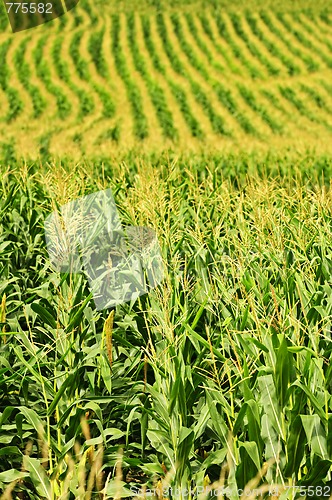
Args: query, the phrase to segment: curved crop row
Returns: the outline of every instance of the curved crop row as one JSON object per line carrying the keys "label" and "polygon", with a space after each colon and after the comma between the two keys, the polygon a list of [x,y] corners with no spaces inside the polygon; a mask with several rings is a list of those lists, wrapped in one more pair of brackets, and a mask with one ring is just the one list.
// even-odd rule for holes
{"label": "curved crop row", "polygon": [[78,117],[83,117],[90,114],[94,111],[95,107],[94,101],[91,95],[84,90],[80,88],[72,82],[71,74],[68,63],[61,56],[61,51],[63,40],[63,36],[58,36],[54,41],[51,51],[52,53],[53,63],[58,76],[69,88],[79,99],[80,107]]}
{"label": "curved crop row", "polygon": [[122,50],[120,42],[120,18],[118,14],[114,14],[112,17],[112,29],[111,33],[112,39],[112,51],[114,58],[117,71],[119,75],[125,84],[129,100],[132,108],[134,124],[134,135],[141,140],[145,139],[148,135],[148,122],[145,113],[141,94],[139,90],[131,76],[126,62],[126,58]]}
{"label": "curved crop row", "polygon": [[301,115],[309,119],[311,122],[324,125],[327,130],[332,131],[331,125],[324,120],[319,118],[309,110],[303,101],[296,94],[295,90],[288,86],[279,86],[279,89],[283,97],[290,102],[291,102]]}
{"label": "curved crop row", "polygon": [[300,84],[300,88],[303,92],[307,94],[310,99],[314,102],[316,106],[331,115],[332,113],[332,109],[329,105],[326,100],[321,94],[320,92],[306,84]]}
{"label": "curved crop row", "polygon": [[144,58],[140,52],[136,39],[137,38],[135,22],[135,17],[133,13],[129,13],[127,17],[128,34],[129,44],[132,53],[134,64],[136,69],[141,75],[146,85],[152,102],[156,111],[156,114],[165,137],[167,138],[174,139],[178,136],[178,132],[175,127],[172,115],[168,107],[163,90],[151,77],[147,70]]}
{"label": "curved crop row", "polygon": [[260,51],[254,43],[252,42],[251,37],[248,36],[243,28],[242,19],[239,15],[235,13],[231,13],[230,18],[236,33],[241,38],[252,55],[256,59],[267,69],[269,75],[276,76],[280,74],[280,69],[272,64]]}
{"label": "curved crop row", "polygon": [[98,22],[99,19],[93,8],[88,0],[85,0],[85,1],[81,3],[81,5],[84,9],[84,10],[88,15],[90,19],[90,24],[91,26],[95,26]]}
{"label": "curved crop row", "polygon": [[[111,96],[103,86],[99,85],[92,80],[88,67],[88,62],[81,56],[80,51],[80,47],[81,41],[83,34],[83,30],[78,30],[80,31],[75,32],[72,38],[69,48],[69,53],[73,61],[75,68],[80,79],[88,83],[98,96],[103,106],[103,116],[106,118],[113,118],[115,111],[115,106],[113,100]],[[92,106],[92,111],[94,108]]]}
{"label": "curved crop row", "polygon": [[236,59],[238,59],[241,63],[247,70],[250,76],[255,79],[263,77],[261,71],[246,58],[243,54],[240,48],[234,40],[229,31],[227,27],[225,22],[220,13],[217,13],[215,19],[219,35],[224,39],[229,46],[233,53]]}
{"label": "curved crop row", "polygon": [[331,12],[327,10],[324,10],[319,13],[319,17],[328,27],[332,26],[332,18],[329,16],[331,16]]}
{"label": "curved crop row", "polygon": [[269,126],[273,133],[281,134],[284,128],[277,122],[273,119],[265,107],[258,103],[254,95],[246,86],[238,84],[238,89],[241,95],[246,102],[262,119]]}
{"label": "curved crop row", "polygon": [[289,111],[285,109],[279,98],[276,94],[276,93],[271,90],[265,89],[261,89],[260,93],[263,96],[272,104],[274,108],[283,114],[286,118],[290,118],[291,116]]}
{"label": "curved crop row", "polygon": [[214,58],[211,52],[202,38],[199,33],[194,19],[192,14],[189,12],[184,15],[187,24],[189,29],[197,45],[205,57],[211,67],[224,74],[226,73],[226,69],[217,62]]}
{"label": "curved crop row", "polygon": [[20,81],[30,96],[32,103],[34,112],[33,117],[38,118],[42,114],[45,109],[47,105],[47,101],[42,95],[38,87],[31,82],[31,74],[29,66],[25,59],[26,47],[30,39],[25,37],[16,50],[14,54],[14,63],[18,77]]}
{"label": "curved crop row", "polygon": [[297,12],[293,13],[292,17],[296,22],[300,24],[301,28],[302,28],[313,37],[322,45],[326,46],[329,52],[332,52],[332,44],[328,39],[327,37],[322,37],[317,31],[317,29],[314,29],[311,24],[307,24],[309,23],[302,17]]}
{"label": "curved crop row", "polygon": [[145,45],[146,47],[153,65],[157,72],[163,75],[167,81],[172,93],[176,100],[186,123],[187,123],[193,137],[202,138],[204,137],[202,129],[198,121],[194,116],[190,108],[185,92],[181,86],[177,84],[168,77],[167,77],[165,69],[160,60],[160,56],[157,52],[153,41],[151,35],[150,22],[150,18],[146,16],[141,16],[141,20]]}
{"label": "curved crop row", "polygon": [[107,63],[105,57],[103,53],[103,40],[105,32],[105,28],[103,27],[98,31],[93,31],[90,36],[88,45],[88,49],[94,63],[97,71],[100,76],[105,79],[109,78],[109,72]]}
{"label": "curved crop row", "polygon": [[262,20],[271,32],[275,34],[278,38],[285,46],[289,52],[290,52],[305,64],[307,68],[308,72],[315,72],[319,70],[320,66],[318,62],[313,59],[310,55],[305,54],[299,49],[293,45],[290,41],[286,39],[282,31],[276,25],[273,21],[270,15],[265,11],[260,11],[259,15]]}
{"label": "curved crop row", "polygon": [[37,75],[44,84],[47,91],[55,97],[57,102],[58,114],[59,117],[64,120],[68,117],[71,111],[72,107],[70,102],[65,94],[60,87],[56,86],[53,82],[51,74],[47,64],[43,56],[43,49],[48,36],[47,34],[40,38],[33,52],[33,58],[37,74]]}
{"label": "curved crop row", "polygon": [[318,47],[314,44],[306,37],[302,31],[294,27],[293,23],[287,21],[283,13],[278,12],[276,15],[278,19],[283,25],[289,33],[292,33],[296,38],[304,47],[310,51],[315,53],[327,66],[327,67],[332,68],[332,58],[328,56]]}
{"label": "curved crop row", "polygon": [[22,111],[24,107],[18,91],[9,85],[10,75],[10,71],[7,62],[7,54],[10,46],[12,42],[12,39],[9,39],[0,45],[0,86],[7,96],[9,106],[9,110],[6,117],[6,121],[9,122],[15,119]]}
{"label": "curved crop row", "polygon": [[246,15],[246,19],[253,33],[261,42],[274,57],[279,59],[286,68],[289,75],[297,75],[301,73],[301,70],[298,65],[281,50],[269,39],[265,35],[258,25],[257,19],[252,15],[252,13],[247,11]]}
{"label": "curved crop row", "polygon": [[[158,24],[159,32],[168,56],[175,71],[189,79],[193,93],[197,101],[201,106],[209,119],[214,132],[223,135],[229,135],[224,119],[218,114],[214,110],[209,98],[198,83],[192,79],[183,67],[174,50],[170,42],[162,14],[158,14],[157,20]],[[179,40],[182,49],[187,56],[191,64],[209,81],[209,76],[201,62],[197,59],[190,46],[186,41],[183,35],[179,20],[176,14],[172,14],[171,17],[175,33]]]}
{"label": "curved crop row", "polygon": [[[241,127],[246,133],[250,133],[256,136],[256,130],[250,122],[239,110],[234,100],[230,91],[225,89],[225,87],[218,81],[211,78],[207,69],[202,61],[197,58],[192,48],[185,39],[178,19],[174,14],[173,19],[175,30],[182,48],[191,64],[205,79],[212,87],[219,101],[234,117],[238,122]],[[211,104],[207,100],[201,101],[203,106],[208,106]]]}
{"label": "curved crop row", "polygon": [[235,74],[242,74],[242,71],[235,65],[233,60],[220,44],[218,42],[212,30],[210,22],[208,18],[204,12],[198,14],[198,18],[202,27],[202,28],[206,35],[213,45],[216,51],[224,58],[228,68]]}

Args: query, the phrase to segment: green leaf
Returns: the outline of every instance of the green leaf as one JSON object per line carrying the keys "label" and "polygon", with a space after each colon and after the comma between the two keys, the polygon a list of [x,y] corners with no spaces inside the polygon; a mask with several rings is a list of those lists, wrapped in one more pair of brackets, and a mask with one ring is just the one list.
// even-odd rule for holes
{"label": "green leaf", "polygon": [[124,498],[131,497],[136,495],[135,491],[133,491],[127,487],[127,485],[125,482],[114,479],[112,479],[106,483],[105,488],[103,491],[103,495],[107,495],[107,498]]}
{"label": "green leaf", "polygon": [[311,471],[299,481],[299,485],[311,486],[320,485],[322,484],[322,480],[326,479],[328,472],[331,471],[332,461],[330,460],[319,460],[315,465]]}
{"label": "green leaf", "polygon": [[257,443],[255,442],[249,441],[251,442],[240,442],[239,446],[239,450],[241,447],[245,449],[247,453],[255,465],[257,469],[257,472],[261,467],[260,458],[258,450]]}
{"label": "green leaf", "polygon": [[307,396],[311,402],[316,411],[324,425],[326,425],[327,421],[327,417],[325,413],[317,399],[308,388],[304,385],[298,380],[296,380],[292,385],[291,387],[299,387]]}
{"label": "green leaf", "polygon": [[306,434],[307,442],[313,454],[319,456],[323,459],[327,459],[327,438],[323,428],[321,424],[320,419],[318,415],[300,415],[304,429]]}
{"label": "green leaf", "polygon": [[78,309],[72,316],[66,328],[66,332],[70,332],[79,324],[83,317],[83,312],[88,303],[91,299],[93,297],[93,293],[91,292],[86,298]]}
{"label": "green leaf", "polygon": [[40,497],[45,498],[52,500],[51,487],[50,480],[46,474],[45,470],[37,459],[28,456],[24,456],[23,465],[24,463],[24,468],[30,472],[30,478],[36,490]]}
{"label": "green leaf", "polygon": [[45,436],[45,433],[43,424],[41,420],[37,414],[33,409],[28,408],[24,406],[20,406],[22,407],[18,407],[18,410],[24,415],[27,420],[33,427],[39,435],[41,435]]}
{"label": "green leaf", "polygon": [[9,483],[29,476],[28,472],[19,471],[14,469],[11,469],[0,473],[0,482],[5,483]]}
{"label": "green leaf", "polygon": [[51,314],[45,307],[40,304],[36,302],[35,302],[31,304],[31,306],[32,310],[38,314],[43,321],[44,322],[53,328],[56,329],[57,325],[57,323],[53,316]]}
{"label": "green leaf", "polygon": [[276,358],[275,369],[275,384],[277,396],[281,406],[283,409],[287,402],[287,392],[291,377],[292,357],[288,351],[287,342],[284,336],[278,350]]}
{"label": "green leaf", "polygon": [[17,446],[8,446],[0,449],[0,456],[13,455],[22,455],[22,453]]}

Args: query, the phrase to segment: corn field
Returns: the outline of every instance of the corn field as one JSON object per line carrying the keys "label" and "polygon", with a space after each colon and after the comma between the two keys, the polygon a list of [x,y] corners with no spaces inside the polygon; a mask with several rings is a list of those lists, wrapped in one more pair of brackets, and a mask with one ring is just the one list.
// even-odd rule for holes
{"label": "corn field", "polygon": [[[289,2],[228,5],[224,0],[180,1],[144,0],[139,7],[132,1],[107,4],[84,0],[68,14],[42,26],[11,34],[4,14],[1,18],[0,47],[0,401],[0,499],[62,500],[131,498],[161,500],[332,499],[332,251],[332,9],[320,2]],[[165,279],[148,294],[110,309],[96,310],[85,273],[58,272],[52,268],[46,246],[44,224],[49,213],[75,199],[110,187],[123,225],[153,228],[160,244]]]}

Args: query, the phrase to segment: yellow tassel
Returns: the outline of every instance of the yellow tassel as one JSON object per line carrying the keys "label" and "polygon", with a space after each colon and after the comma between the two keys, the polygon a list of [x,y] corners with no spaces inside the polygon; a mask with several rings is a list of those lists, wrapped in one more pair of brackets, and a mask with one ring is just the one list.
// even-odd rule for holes
{"label": "yellow tassel", "polygon": [[[1,323],[5,323],[6,321],[6,294],[3,294],[1,305],[0,316],[0,321]],[[2,332],[5,333],[6,329],[5,324],[2,329]],[[4,335],[3,338],[4,343],[6,343],[6,335]]]}
{"label": "yellow tassel", "polygon": [[112,336],[113,328],[114,314],[114,310],[112,310],[105,322],[104,327],[104,333],[106,338],[107,354],[110,365],[111,367],[112,365]]}

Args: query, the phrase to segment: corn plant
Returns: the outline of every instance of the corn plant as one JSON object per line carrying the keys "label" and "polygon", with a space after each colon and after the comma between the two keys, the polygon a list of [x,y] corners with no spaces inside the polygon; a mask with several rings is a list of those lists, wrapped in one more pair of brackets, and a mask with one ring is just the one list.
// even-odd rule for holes
{"label": "corn plant", "polygon": [[[332,166],[329,156],[234,155],[182,156],[176,163],[164,156],[144,158],[132,153],[116,166],[113,160],[105,160],[103,173],[97,160],[80,164],[17,165],[16,169],[1,167],[0,296],[0,444],[0,485],[7,495],[49,499],[126,497],[147,487],[169,486],[182,492],[220,483],[229,491],[224,498],[241,500],[237,490],[257,486],[268,492],[278,485],[280,498],[291,500],[294,486],[315,492],[315,498],[326,498],[331,478],[331,288],[329,282],[332,265],[328,241],[331,237],[329,183]],[[49,265],[43,236],[43,221],[46,213],[71,199],[106,185],[112,185],[124,221],[128,224],[149,224],[158,230],[166,267],[165,281],[151,294],[110,311],[96,311],[84,275],[57,274]]]}

